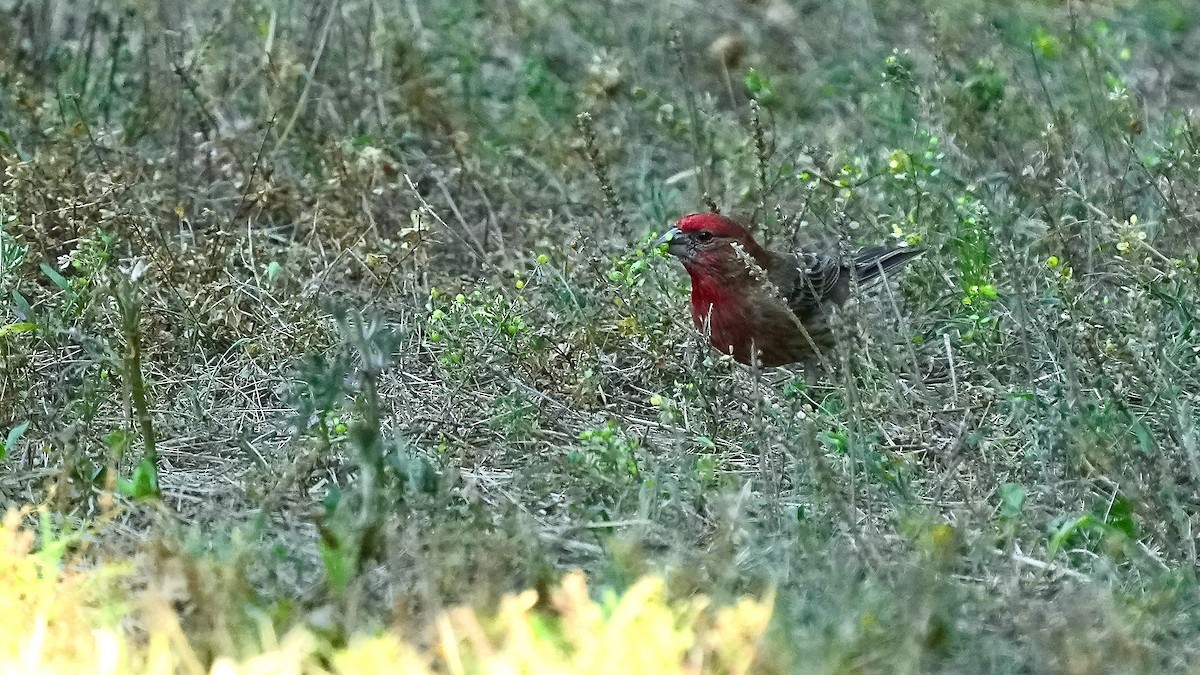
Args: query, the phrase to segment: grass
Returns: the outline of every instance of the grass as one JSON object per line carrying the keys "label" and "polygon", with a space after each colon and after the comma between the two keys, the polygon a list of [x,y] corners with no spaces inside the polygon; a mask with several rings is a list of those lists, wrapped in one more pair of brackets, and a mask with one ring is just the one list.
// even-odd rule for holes
{"label": "grass", "polygon": [[[782,3],[426,2],[402,3],[0,3],[0,465],[0,507],[13,510],[4,565],[26,568],[31,590],[5,589],[5,656],[39,654],[34,672],[75,671],[117,648],[122,670],[211,672],[227,668],[367,670],[401,659],[443,672],[602,670],[589,655],[663,658],[638,668],[715,672],[1191,672],[1200,667],[1196,535],[1200,514],[1200,340],[1194,330],[1200,291],[1198,76],[1193,58],[1200,13],[1184,3]],[[834,369],[812,385],[796,372],[752,373],[709,352],[686,319],[687,278],[650,243],[678,216],[711,207],[744,215],[771,246],[907,241],[930,250],[881,292],[846,309]]]}
{"label": "grass", "polygon": [[732,607],[712,608],[702,596],[672,607],[665,602],[662,580],[646,576],[617,597],[613,592],[593,601],[582,572],[569,573],[544,601],[554,616],[535,610],[540,597],[535,590],[503,597],[493,617],[482,617],[467,607],[448,611],[437,618],[430,645],[413,644],[397,633],[357,636],[340,646],[318,632],[298,624],[279,637],[270,616],[256,615],[252,642],[240,657],[238,647],[248,636],[226,629],[220,637],[229,647],[208,666],[181,625],[165,584],[142,595],[138,629],[130,630],[121,623],[136,620],[130,603],[122,602],[119,582],[131,580],[129,570],[115,567],[87,570],[63,568],[59,548],[45,543],[73,538],[54,532],[42,510],[43,549],[33,552],[34,533],[19,528],[20,513],[13,511],[0,530],[0,567],[9,583],[1,654],[5,655],[6,672],[88,672],[201,673],[274,672],[319,673],[402,672],[695,672],[715,668],[725,672],[744,672],[752,664],[771,613],[771,599],[745,600]]}

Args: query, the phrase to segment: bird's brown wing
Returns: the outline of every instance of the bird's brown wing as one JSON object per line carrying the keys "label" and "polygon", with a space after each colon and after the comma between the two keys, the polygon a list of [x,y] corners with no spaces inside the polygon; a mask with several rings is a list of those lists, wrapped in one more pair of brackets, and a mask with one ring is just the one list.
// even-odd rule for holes
{"label": "bird's brown wing", "polygon": [[845,299],[849,284],[849,270],[838,257],[813,253],[801,253],[797,255],[778,256],[771,277],[792,312],[802,320],[809,319],[822,303],[831,301],[840,302]]}

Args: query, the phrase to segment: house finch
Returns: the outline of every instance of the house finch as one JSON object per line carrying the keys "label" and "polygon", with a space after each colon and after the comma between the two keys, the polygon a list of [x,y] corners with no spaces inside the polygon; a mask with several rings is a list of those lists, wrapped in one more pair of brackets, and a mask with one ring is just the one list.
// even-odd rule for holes
{"label": "house finch", "polygon": [[691,316],[698,329],[708,333],[713,347],[744,364],[756,363],[769,367],[810,360],[818,355],[818,350],[831,346],[833,339],[829,319],[832,308],[846,302],[854,286],[865,286],[883,279],[886,273],[919,256],[924,250],[884,246],[865,246],[849,258],[806,252],[791,255],[769,251],[760,246],[745,228],[730,218],[712,212],[686,215],[658,241],[668,244],[668,252],[681,260],[691,278]]}

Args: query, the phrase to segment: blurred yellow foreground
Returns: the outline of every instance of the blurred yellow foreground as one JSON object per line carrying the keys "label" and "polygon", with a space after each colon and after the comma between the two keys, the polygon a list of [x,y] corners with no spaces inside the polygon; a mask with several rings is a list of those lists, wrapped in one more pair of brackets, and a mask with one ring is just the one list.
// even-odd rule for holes
{"label": "blurred yellow foreground", "polygon": [[[732,607],[712,608],[702,596],[673,607],[667,602],[662,579],[646,576],[621,595],[592,601],[582,572],[568,574],[550,596],[551,611],[534,610],[538,595],[533,590],[505,597],[494,617],[482,617],[468,607],[448,611],[437,619],[435,644],[422,650],[393,632],[353,637],[347,648],[335,648],[308,628],[294,628],[279,639],[266,619],[256,641],[262,651],[245,657],[221,657],[203,664],[166,600],[151,597],[131,598],[124,589],[132,577],[132,565],[78,570],[62,562],[63,548],[51,542],[34,551],[35,533],[21,527],[21,513],[11,512],[0,527],[0,670],[4,674],[164,674],[369,673],[746,673],[754,663],[772,612],[772,598],[742,601]],[[130,626],[148,626],[134,633]]]}

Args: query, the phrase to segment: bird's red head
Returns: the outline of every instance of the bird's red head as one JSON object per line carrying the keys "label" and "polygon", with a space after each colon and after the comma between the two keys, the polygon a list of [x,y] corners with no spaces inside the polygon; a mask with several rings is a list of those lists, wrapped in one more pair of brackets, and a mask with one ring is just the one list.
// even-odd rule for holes
{"label": "bird's red head", "polygon": [[664,237],[664,241],[668,242],[668,252],[680,259],[691,274],[723,276],[745,273],[749,268],[733,244],[740,245],[743,251],[763,264],[766,260],[767,254],[755,241],[747,229],[734,220],[716,213],[697,213],[682,217]]}
{"label": "bird's red head", "polygon": [[676,226],[682,233],[697,236],[703,233],[708,233],[714,236],[723,237],[740,241],[752,241],[752,238],[746,229],[739,223],[718,213],[698,213],[687,215],[677,221]]}

